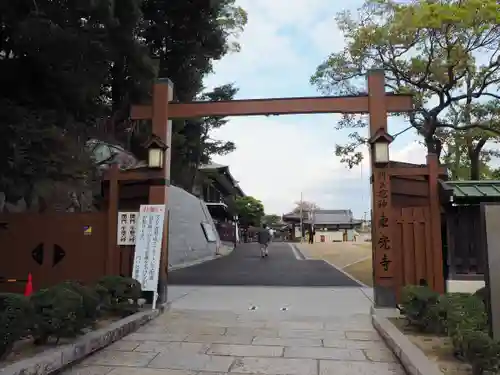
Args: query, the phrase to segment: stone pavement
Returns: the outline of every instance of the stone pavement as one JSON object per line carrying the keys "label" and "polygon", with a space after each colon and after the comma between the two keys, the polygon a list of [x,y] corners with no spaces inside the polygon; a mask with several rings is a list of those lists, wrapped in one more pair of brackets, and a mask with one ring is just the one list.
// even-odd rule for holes
{"label": "stone pavement", "polygon": [[179,287],[170,287],[171,310],[122,340],[84,360],[81,364],[65,371],[64,375],[219,375],[225,374],[302,375],[403,375],[403,370],[372,327],[369,312],[370,303],[369,291],[355,288],[203,287]]}

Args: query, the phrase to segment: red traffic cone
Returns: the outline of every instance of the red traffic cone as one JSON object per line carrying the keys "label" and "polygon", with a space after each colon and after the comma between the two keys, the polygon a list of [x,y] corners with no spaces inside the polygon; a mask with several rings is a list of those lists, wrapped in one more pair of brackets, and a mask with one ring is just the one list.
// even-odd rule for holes
{"label": "red traffic cone", "polygon": [[28,275],[28,279],[25,287],[24,296],[29,297],[33,292],[32,276],[30,272]]}

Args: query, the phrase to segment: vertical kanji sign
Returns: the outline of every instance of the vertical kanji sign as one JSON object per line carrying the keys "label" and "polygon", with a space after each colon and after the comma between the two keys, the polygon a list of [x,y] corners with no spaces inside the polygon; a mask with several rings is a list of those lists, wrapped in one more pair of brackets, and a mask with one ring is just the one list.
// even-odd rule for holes
{"label": "vertical kanji sign", "polygon": [[374,220],[373,224],[375,237],[372,239],[375,248],[374,255],[375,278],[379,280],[394,278],[393,242],[392,237],[392,228],[390,220],[391,212],[390,176],[386,168],[376,168],[374,171],[373,192],[374,190]]}

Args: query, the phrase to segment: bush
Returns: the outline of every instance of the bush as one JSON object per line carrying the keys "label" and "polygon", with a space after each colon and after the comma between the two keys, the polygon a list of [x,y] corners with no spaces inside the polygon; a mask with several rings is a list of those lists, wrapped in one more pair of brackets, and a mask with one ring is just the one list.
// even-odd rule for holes
{"label": "bush", "polygon": [[109,296],[109,302],[108,311],[119,316],[127,316],[137,312],[139,308],[138,304],[138,300],[141,296],[142,290],[139,282],[131,278],[119,276],[105,276],[98,281],[97,285],[105,289]]}
{"label": "bush", "polygon": [[464,354],[466,359],[471,363],[473,371],[473,375],[481,375],[490,373],[493,374],[497,374],[500,367],[500,343],[494,341],[485,331],[468,331],[464,338]]}
{"label": "bush", "polygon": [[81,295],[64,285],[56,285],[56,286],[38,291],[32,295],[30,299],[35,315],[35,320],[34,335],[36,344],[43,344],[47,342],[50,337],[55,338],[58,342],[60,338],[76,337],[87,324],[83,299]]}
{"label": "bush", "polygon": [[488,300],[489,298],[488,293],[486,287],[485,287],[478,289],[473,295],[481,299],[486,306],[487,306]]}
{"label": "bush", "polygon": [[439,312],[434,309],[437,304],[439,299],[439,294],[435,292],[426,286],[415,286],[405,286],[402,291],[402,304],[401,313],[405,315],[409,323],[410,324],[422,331],[428,331],[433,329]]}
{"label": "bush", "polygon": [[0,295],[0,359],[4,359],[11,351],[16,341],[17,341],[27,334],[33,322],[33,313],[28,298],[18,294],[2,293]]}
{"label": "bush", "polygon": [[98,296],[99,300],[99,304],[98,307],[101,312],[109,310],[109,308],[111,304],[111,299],[107,289],[101,285],[100,284],[96,284],[93,288],[93,289]]}
{"label": "bush", "polygon": [[88,325],[92,324],[96,321],[99,316],[100,308],[100,296],[95,288],[88,287],[79,282],[75,281],[67,281],[60,284],[59,285],[72,291],[78,294],[82,299],[83,306],[86,320]]}
{"label": "bush", "polygon": [[453,336],[457,330],[483,331],[487,329],[487,316],[485,306],[481,299],[473,295],[465,293],[451,293],[443,296],[441,304],[446,312],[446,330],[449,336]]}
{"label": "bush", "polygon": [[402,299],[402,312],[411,324],[419,329],[439,333],[447,333],[452,339],[455,355],[467,360],[473,366],[473,375],[497,374],[500,369],[500,343],[495,341],[489,336],[487,316],[484,300],[485,290],[479,290],[473,295],[465,293],[452,293],[439,295],[427,287],[419,286],[408,286],[403,288]]}

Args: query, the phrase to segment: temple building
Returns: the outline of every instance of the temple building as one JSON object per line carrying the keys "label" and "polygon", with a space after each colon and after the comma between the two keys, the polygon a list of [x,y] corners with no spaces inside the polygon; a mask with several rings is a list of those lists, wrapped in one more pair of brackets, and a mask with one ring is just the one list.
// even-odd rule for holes
{"label": "temple building", "polygon": [[[357,230],[361,229],[363,225],[363,220],[354,219],[351,209],[331,210],[318,209],[311,212],[305,211],[302,214],[302,221],[303,225],[302,232],[302,236],[313,227],[316,233],[315,238],[315,242],[327,242],[347,240],[354,240],[354,236]],[[299,238],[301,234],[300,227],[301,218],[300,213],[293,212],[283,215],[283,221],[290,226],[293,238]],[[344,237],[347,233],[347,238]]]}
{"label": "temple building", "polygon": [[212,217],[216,225],[221,240],[226,241],[233,242],[238,233],[236,221],[236,214],[231,206],[231,202],[236,198],[245,196],[237,181],[231,174],[228,166],[214,163],[204,165],[200,166],[197,181],[193,190],[193,194],[197,196],[205,202]]}

